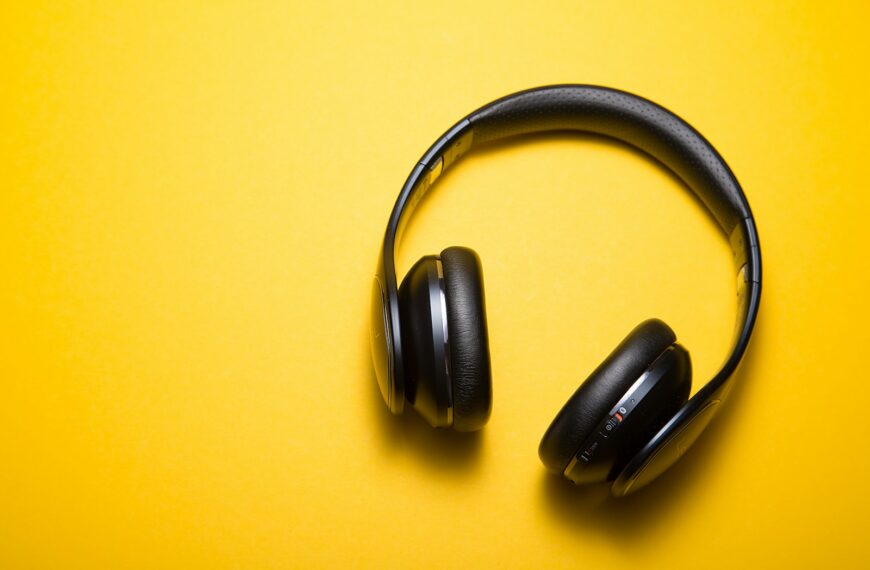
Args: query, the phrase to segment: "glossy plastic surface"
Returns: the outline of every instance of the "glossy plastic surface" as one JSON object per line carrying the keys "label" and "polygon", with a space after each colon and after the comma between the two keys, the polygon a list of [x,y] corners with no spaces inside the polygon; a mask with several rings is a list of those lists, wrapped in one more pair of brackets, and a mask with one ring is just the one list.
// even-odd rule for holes
{"label": "glossy plastic surface", "polygon": [[447,334],[446,311],[440,260],[435,256],[424,256],[413,266],[403,281],[399,291],[402,320],[404,326],[402,330],[406,361],[405,401],[421,414],[432,427],[448,427],[452,422],[452,411],[447,352]]}
{"label": "glossy plastic surface", "polygon": [[735,259],[740,265],[738,272],[740,279],[738,287],[738,317],[732,349],[717,375],[692,397],[677,413],[626,465],[615,481],[611,491],[616,496],[621,496],[638,490],[649,483],[679,459],[697,439],[719,409],[719,405],[728,395],[730,388],[728,382],[737,368],[748,346],[759,308],[761,293],[761,259],[757,233],[753,221],[747,218],[735,231],[730,243],[739,245],[742,249],[735,251]]}
{"label": "glossy plastic surface", "polygon": [[394,388],[392,384],[393,378],[392,369],[392,340],[390,336],[390,328],[388,322],[388,314],[384,290],[378,278],[374,278],[372,283],[370,325],[370,345],[374,370],[381,394],[388,406],[392,409],[391,401]]}
{"label": "glossy plastic surface", "polygon": [[685,414],[679,422],[675,423],[668,437],[654,447],[646,460],[638,466],[621,471],[611,488],[613,496],[622,496],[638,490],[650,483],[678,460],[696,440],[713,417],[721,400],[716,399],[708,401],[701,407],[689,414]]}
{"label": "glossy plastic surface", "polygon": [[671,417],[688,398],[690,387],[691,365],[688,353],[682,346],[675,344],[669,348],[651,364],[601,421],[592,434],[581,446],[564,472],[565,477],[578,484],[593,483],[613,480],[618,472],[646,440],[649,430],[656,430]]}

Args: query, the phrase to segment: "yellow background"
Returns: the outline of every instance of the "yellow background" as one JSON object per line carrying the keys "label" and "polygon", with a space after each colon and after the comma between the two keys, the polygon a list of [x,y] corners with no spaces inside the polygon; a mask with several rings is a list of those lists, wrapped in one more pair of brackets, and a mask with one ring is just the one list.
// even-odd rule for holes
{"label": "yellow background", "polygon": [[[866,3],[615,3],[462,3],[79,2],[6,5],[0,27],[0,182],[0,568],[224,568],[365,566],[499,567],[830,567],[837,563],[868,564],[867,288],[868,155]],[[391,418],[372,379],[368,348],[369,286],[386,217],[411,166],[442,131],[476,106],[518,89],[558,82],[598,83],[637,92],[676,111],[703,132],[725,156],[745,188],[757,218],[765,264],[765,288],[758,328],[732,400],[690,454],[653,487],[620,502],[607,501],[605,489],[581,490],[546,474],[535,454],[539,438],[570,392],[634,325],[653,315],[668,321],[693,356],[696,388],[717,366],[728,344],[734,312],[734,276],[727,244],[691,197],[668,174],[643,157],[599,140],[560,136],[478,153],[445,175],[419,212],[400,253],[402,274],[418,257],[461,243],[479,251],[485,272],[495,397],[493,419],[476,437],[431,431],[415,414]]]}

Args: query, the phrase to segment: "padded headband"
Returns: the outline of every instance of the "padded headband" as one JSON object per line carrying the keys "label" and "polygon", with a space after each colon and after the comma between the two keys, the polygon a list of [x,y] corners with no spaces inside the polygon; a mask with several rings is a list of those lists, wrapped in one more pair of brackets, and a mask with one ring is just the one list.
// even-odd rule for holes
{"label": "padded headband", "polygon": [[719,154],[702,135],[675,114],[650,101],[623,91],[588,85],[559,85],[533,89],[506,96],[475,111],[457,123],[430,147],[408,177],[390,216],[376,276],[383,302],[389,386],[383,376],[387,371],[378,371],[378,379],[393,412],[401,411],[404,375],[402,362],[397,280],[394,260],[395,250],[404,226],[422,197],[441,173],[464,153],[484,143],[524,134],[566,130],[587,132],[617,139],[633,146],[657,159],[681,178],[708,209],[730,240],[738,272],[738,320],[731,351],[717,374],[692,399],[687,407],[694,408],[715,397],[724,397],[727,379],[733,374],[747,346],[758,310],[761,286],[761,262],[757,233],[748,202],[733,173]]}
{"label": "padded headband", "polygon": [[473,145],[523,134],[559,130],[568,130],[590,132],[621,140],[651,155],[675,172],[703,202],[726,232],[730,233],[738,221],[750,215],[748,204],[732,172],[718,153],[697,131],[680,118],[652,102],[624,92],[604,88],[583,86],[558,86],[526,91],[500,99],[470,115],[469,121],[473,128]]}

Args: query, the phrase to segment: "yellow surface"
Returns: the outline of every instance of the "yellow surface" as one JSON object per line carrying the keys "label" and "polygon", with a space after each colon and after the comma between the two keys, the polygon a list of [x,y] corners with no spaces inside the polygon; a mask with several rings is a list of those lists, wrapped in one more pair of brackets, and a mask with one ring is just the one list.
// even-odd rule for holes
{"label": "yellow surface", "polygon": [[[190,3],[21,3],[3,10],[0,91],[0,331],[0,567],[7,568],[565,567],[833,567],[835,563],[870,564],[868,544],[867,293],[868,208],[867,3],[738,4],[466,3]],[[408,233],[399,259],[402,273],[419,257],[459,243],[478,250],[485,270],[495,394],[493,420],[477,437],[433,432],[416,416],[390,417],[371,377],[368,348],[369,285],[388,212],[413,162],[444,129],[481,103],[522,88],[557,82],[592,82],[632,90],[674,109],[701,130],[724,154],[748,193],[760,227],[765,264],[764,306],[742,380],[726,410],[679,466],[647,491],[618,503],[546,475],[535,454],[539,438],[568,395],[630,328],[651,315],[665,319],[693,354],[696,386],[719,364],[732,330],[734,280],[728,248],[711,221],[671,177],[645,158],[601,141],[559,137],[477,154],[443,177]]]}

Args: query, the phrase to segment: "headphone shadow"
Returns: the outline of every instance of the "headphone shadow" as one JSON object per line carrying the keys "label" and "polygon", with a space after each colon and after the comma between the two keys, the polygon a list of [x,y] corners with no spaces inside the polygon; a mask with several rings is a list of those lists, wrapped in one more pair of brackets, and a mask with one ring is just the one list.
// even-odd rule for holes
{"label": "headphone shadow", "polygon": [[364,339],[365,345],[365,358],[369,363],[365,389],[371,402],[371,412],[382,447],[390,453],[404,453],[415,458],[426,468],[442,474],[468,474],[480,465],[483,443],[483,430],[474,432],[462,433],[449,429],[433,428],[406,403],[406,410],[401,415],[393,415],[387,408],[380,393],[369,351],[368,329],[365,329]]}
{"label": "headphone shadow", "polygon": [[692,489],[700,485],[699,473],[715,468],[716,462],[713,458],[718,443],[725,438],[730,424],[735,421],[735,414],[745,393],[755,356],[762,350],[763,336],[761,313],[759,314],[752,340],[734,377],[728,404],[724,406],[690,450],[659,478],[635,493],[622,498],[612,498],[609,485],[577,486],[548,472],[541,475],[540,492],[544,504],[561,521],[579,531],[597,531],[613,537],[629,540],[648,531],[667,509],[672,508],[681,501],[689,500]]}

